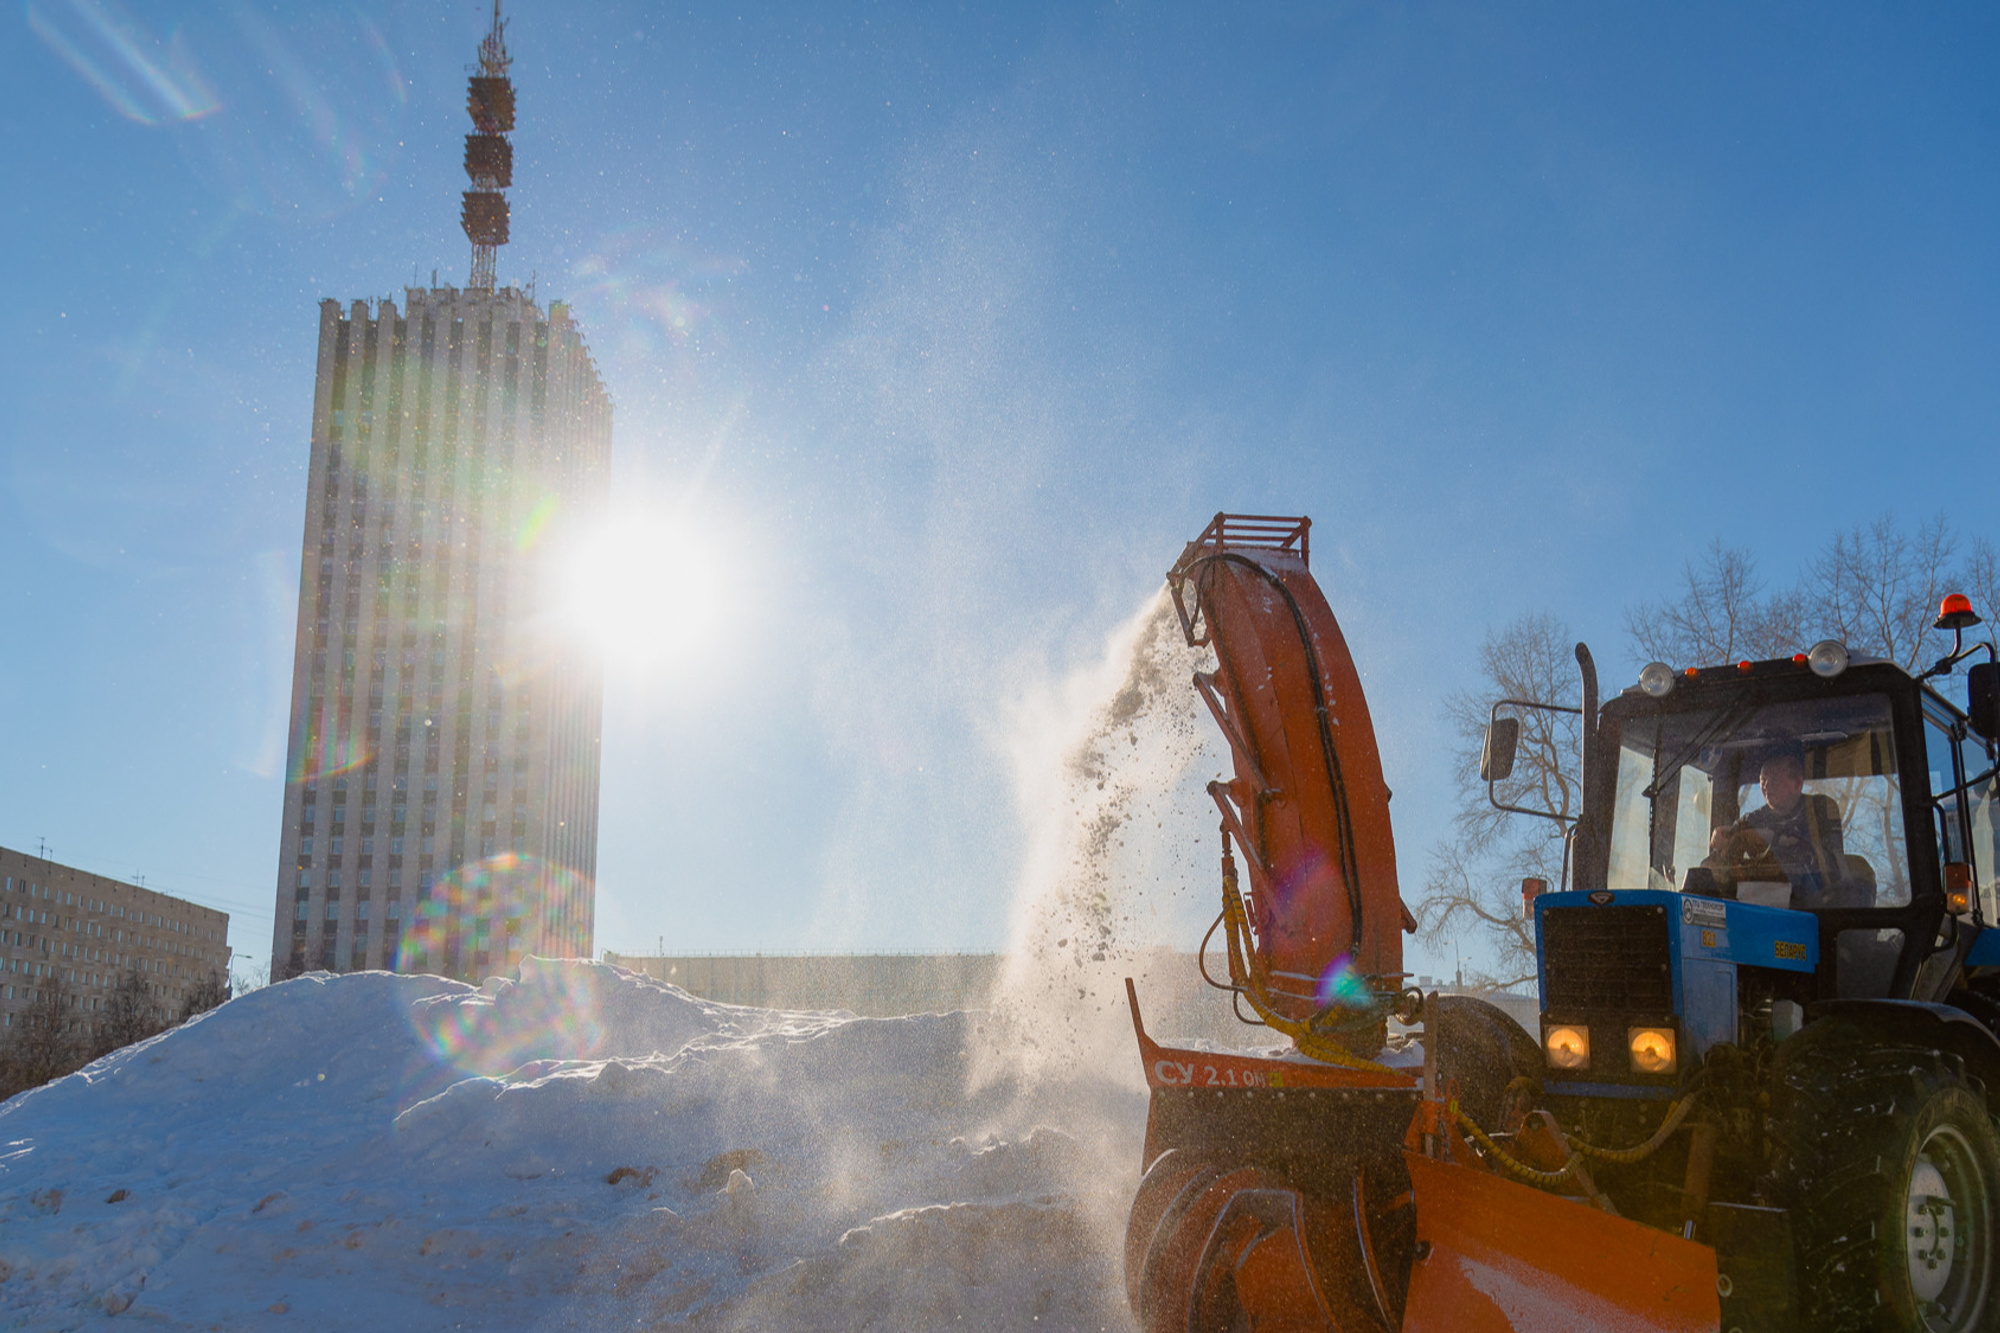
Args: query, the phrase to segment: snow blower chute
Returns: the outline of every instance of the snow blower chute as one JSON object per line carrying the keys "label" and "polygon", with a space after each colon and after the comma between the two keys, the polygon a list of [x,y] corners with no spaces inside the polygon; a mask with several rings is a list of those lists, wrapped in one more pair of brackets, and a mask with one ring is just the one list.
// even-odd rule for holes
{"label": "snow blower chute", "polygon": [[[1401,935],[1416,926],[1398,891],[1387,789],[1358,674],[1332,612],[1309,570],[1309,519],[1219,514],[1177,560],[1167,579],[1189,644],[1214,650],[1216,669],[1194,679],[1232,753],[1233,778],[1209,786],[1222,818],[1222,909],[1216,925],[1238,1014],[1288,1036],[1294,1049],[1279,1058],[1170,1048],[1146,1035],[1136,991],[1127,986],[1151,1098],[1141,1183],[1131,1211],[1126,1250],[1128,1297],[1146,1333],[1255,1330],[1259,1333],[1545,1333],[1719,1329],[1716,1251],[1674,1232],[1617,1215],[1590,1176],[1590,1152],[1625,1161],[1687,1135],[1672,1109],[1628,1148],[1597,1148],[1564,1131],[1540,1103],[1542,1045],[1497,1009],[1467,997],[1424,995],[1404,985]],[[1421,1066],[1386,1048],[1391,1017],[1416,1030]],[[1687,1189],[1706,1189],[1698,1156],[1690,1153]]]}

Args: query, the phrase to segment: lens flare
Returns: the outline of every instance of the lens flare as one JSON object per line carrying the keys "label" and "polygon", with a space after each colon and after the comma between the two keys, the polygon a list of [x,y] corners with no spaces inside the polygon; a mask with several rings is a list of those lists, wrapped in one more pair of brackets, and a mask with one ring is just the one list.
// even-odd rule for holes
{"label": "lens flare", "polygon": [[598,998],[584,969],[551,969],[532,986],[507,986],[490,995],[444,997],[451,1002],[410,1007],[413,1029],[437,1063],[468,1074],[502,1076],[534,1061],[584,1058],[601,1047],[607,1029]]}
{"label": "lens flare", "polygon": [[558,502],[555,496],[546,496],[532,507],[516,535],[516,549],[524,552],[533,549],[556,516],[558,508]]}
{"label": "lens flare", "polygon": [[340,775],[365,766],[373,756],[358,726],[336,726],[323,732],[317,727],[309,729],[306,744],[288,773],[288,781],[295,782]]}
{"label": "lens flare", "polygon": [[202,25],[198,42],[217,78],[222,110],[188,126],[177,138],[197,177],[244,213],[289,219],[323,219],[346,213],[375,198],[403,144],[408,89],[386,37],[365,15],[332,7],[294,11],[279,25],[247,6],[232,6],[190,19]]}
{"label": "lens flare", "polygon": [[1351,956],[1343,954],[1332,962],[1318,980],[1315,993],[1316,1002],[1322,1007],[1363,1008],[1369,1003],[1370,993],[1365,978],[1355,967]]}
{"label": "lens flare", "polygon": [[[546,904],[575,899],[585,894],[586,880],[564,867],[534,856],[506,853],[461,866],[422,890],[397,936],[394,968],[418,972],[482,952],[500,959],[516,958],[524,972],[535,964],[522,948],[532,948],[544,923],[535,916]],[[591,1050],[603,1031],[596,1007],[580,971],[562,975],[562,985],[540,984],[511,997],[505,1022],[498,1022],[491,1003],[454,1003],[413,1013],[413,1023],[439,1061],[470,1072],[504,1073],[530,1060],[566,1058]],[[533,1006],[524,1018],[521,1005]]]}
{"label": "lens flare", "polygon": [[198,119],[217,110],[222,102],[197,69],[183,34],[177,30],[163,43],[113,0],[39,0],[26,6],[29,28],[123,117],[146,125]]}
{"label": "lens flare", "polygon": [[576,304],[590,314],[592,327],[615,340],[622,355],[660,354],[694,340],[710,325],[730,281],[748,269],[740,258],[703,253],[683,238],[648,229],[631,229],[603,234],[572,266]]}

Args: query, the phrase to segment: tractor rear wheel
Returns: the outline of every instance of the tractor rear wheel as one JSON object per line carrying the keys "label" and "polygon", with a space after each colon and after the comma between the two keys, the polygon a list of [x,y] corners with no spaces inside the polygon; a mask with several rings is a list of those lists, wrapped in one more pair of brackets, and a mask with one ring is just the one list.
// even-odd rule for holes
{"label": "tractor rear wheel", "polygon": [[1804,1033],[1784,1050],[1773,1092],[1773,1140],[1779,1159],[1781,1187],[1791,1206],[1806,1327],[1850,1333],[1980,1333],[2000,1323],[2000,1145],[1982,1093],[1956,1056],[1923,1046],[1884,1044],[1858,1028],[1843,1024]]}

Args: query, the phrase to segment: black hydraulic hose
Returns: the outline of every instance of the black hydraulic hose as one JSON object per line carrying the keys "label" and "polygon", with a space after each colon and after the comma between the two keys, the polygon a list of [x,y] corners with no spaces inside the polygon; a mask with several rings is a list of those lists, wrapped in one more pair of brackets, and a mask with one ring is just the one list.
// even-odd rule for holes
{"label": "black hydraulic hose", "polygon": [[[1330,711],[1326,700],[1323,679],[1309,627],[1295,597],[1279,577],[1260,563],[1233,552],[1223,551],[1197,559],[1182,571],[1182,578],[1192,577],[1204,565],[1227,563],[1247,568],[1277,591],[1288,608],[1306,658],[1324,767],[1334,801],[1340,845],[1339,849],[1352,923],[1350,950],[1358,954],[1363,938],[1363,910],[1352,817],[1338,756],[1331,734]],[[1197,583],[1198,598],[1207,590]],[[1215,622],[1210,617],[1211,633]]]}
{"label": "black hydraulic hose", "polygon": [[1227,914],[1226,910],[1219,914],[1203,936],[1197,957],[1198,969],[1205,983],[1214,989],[1237,992],[1241,989],[1232,983],[1215,981],[1209,974],[1206,967],[1206,949],[1215,932],[1223,923]]}

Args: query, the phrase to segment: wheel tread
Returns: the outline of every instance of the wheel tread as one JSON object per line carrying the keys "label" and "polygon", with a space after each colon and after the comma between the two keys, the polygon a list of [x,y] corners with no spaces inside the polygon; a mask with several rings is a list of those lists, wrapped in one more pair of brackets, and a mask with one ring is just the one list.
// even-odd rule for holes
{"label": "wheel tread", "polygon": [[[1803,1035],[1784,1053],[1772,1089],[1770,1135],[1774,1155],[1773,1190],[1793,1211],[1800,1291],[1806,1303],[1807,1327],[1838,1333],[1897,1333],[1924,1326],[1901,1285],[1905,1160],[1914,1156],[1925,1119],[1946,1113],[1969,1135],[1986,1167],[1989,1200],[2000,1196],[2000,1144],[1983,1098],[1957,1056],[1920,1046],[1870,1044],[1859,1030]],[[1989,1280],[1982,1316],[1965,1327],[1985,1329],[2000,1317],[1995,1298],[2000,1282]]]}

